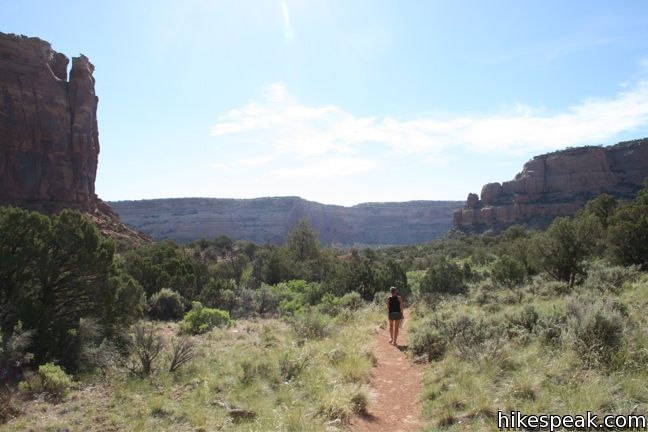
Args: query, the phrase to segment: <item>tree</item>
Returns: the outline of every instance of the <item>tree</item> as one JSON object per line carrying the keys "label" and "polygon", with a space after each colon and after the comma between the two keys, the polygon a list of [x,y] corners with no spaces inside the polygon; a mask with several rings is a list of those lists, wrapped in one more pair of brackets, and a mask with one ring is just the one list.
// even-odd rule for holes
{"label": "tree", "polygon": [[648,204],[639,204],[635,202],[620,207],[616,213],[610,219],[610,224],[608,232],[608,240],[610,247],[610,251],[615,261],[623,265],[640,265],[645,268],[648,267]]}
{"label": "tree", "polygon": [[603,229],[607,229],[609,220],[618,206],[618,201],[611,195],[604,193],[589,201],[582,213],[586,215],[591,215],[597,218]]}
{"label": "tree", "polygon": [[397,288],[399,294],[406,296],[410,294],[407,277],[400,265],[395,261],[390,259],[378,268],[376,274],[376,285],[377,291],[384,291],[386,294],[392,286]]}
{"label": "tree", "polygon": [[290,257],[297,261],[303,262],[308,260],[315,259],[319,256],[319,247],[318,234],[311,226],[307,219],[301,219],[286,236],[284,244]]}
{"label": "tree", "polygon": [[5,335],[10,334],[20,320],[26,330],[33,331],[35,361],[41,364],[56,358],[68,367],[75,367],[75,340],[81,318],[93,318],[101,321],[106,328],[117,326],[131,321],[132,316],[137,314],[138,286],[120,278],[113,279],[117,271],[113,265],[115,246],[112,241],[103,237],[94,224],[78,211],[66,210],[50,218],[34,212],[12,208],[2,208],[0,212],[0,283],[0,329]]}
{"label": "tree", "polygon": [[536,266],[543,270],[556,280],[567,282],[571,287],[575,284],[578,278],[584,275],[584,269],[583,262],[593,251],[601,232],[601,226],[597,218],[590,215],[582,215],[575,219],[566,217],[557,217],[546,232],[536,236],[531,249]]}
{"label": "tree", "polygon": [[526,276],[526,269],[524,264],[514,258],[507,255],[503,255],[493,263],[491,271],[493,280],[498,283],[510,288],[523,282]]}
{"label": "tree", "polygon": [[170,288],[178,292],[185,297],[190,299],[195,297],[199,290],[198,279],[201,274],[200,263],[196,261],[187,253],[172,241],[165,241],[143,246],[124,255],[124,269],[141,284],[147,296],[151,296],[164,287]]}
{"label": "tree", "polygon": [[422,294],[460,294],[466,291],[466,285],[464,281],[464,275],[462,270],[456,263],[451,261],[446,258],[441,258],[429,268],[420,283],[420,290]]}

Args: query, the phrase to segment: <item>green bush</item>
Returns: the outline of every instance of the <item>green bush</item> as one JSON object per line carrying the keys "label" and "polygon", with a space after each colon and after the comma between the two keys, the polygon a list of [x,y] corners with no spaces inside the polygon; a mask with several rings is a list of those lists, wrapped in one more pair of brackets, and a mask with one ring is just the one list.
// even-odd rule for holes
{"label": "green bush", "polygon": [[323,297],[321,301],[317,306],[318,310],[330,316],[336,316],[342,313],[349,313],[360,308],[364,302],[359,293],[355,292],[350,292],[341,297],[338,297],[330,293],[326,293]]}
{"label": "green bush", "polygon": [[595,261],[588,269],[588,274],[583,285],[586,289],[595,290],[605,293],[608,292],[618,294],[621,290],[626,282],[631,282],[636,279],[639,274],[638,267],[634,266],[625,267],[621,266],[611,265],[603,261]]}
{"label": "green bush", "polygon": [[561,341],[567,327],[567,315],[561,312],[555,311],[554,312],[540,316],[535,327],[535,332],[542,343],[549,345],[556,345]]}
{"label": "green bush", "polygon": [[430,361],[440,360],[444,355],[447,349],[447,341],[443,334],[434,325],[431,321],[427,321],[412,329],[412,335],[410,343],[410,347],[415,355],[420,356],[425,356],[429,362]]}
{"label": "green bush", "polygon": [[158,292],[152,295],[149,301],[149,314],[151,318],[164,321],[181,319],[184,313],[184,307],[185,301],[179,293],[167,288],[163,288]]}
{"label": "green bush", "polygon": [[291,324],[297,335],[305,339],[316,338],[322,338],[328,336],[332,330],[331,318],[314,308],[307,308],[299,311],[291,320]]}
{"label": "green bush", "polygon": [[66,374],[64,370],[59,366],[52,363],[48,363],[39,366],[37,374],[28,375],[25,381],[21,382],[20,389],[35,394],[40,394],[44,393],[54,399],[61,400],[68,394],[73,384],[72,377]]}
{"label": "green bush", "polygon": [[539,320],[540,316],[538,312],[533,305],[526,305],[522,310],[515,314],[510,314],[506,315],[506,318],[511,325],[515,327],[523,329],[531,334],[533,332]]}
{"label": "green bush", "polygon": [[199,302],[194,302],[191,310],[185,314],[184,318],[181,324],[181,329],[185,332],[196,334],[204,333],[215,327],[229,326],[232,322],[229,313],[221,310],[203,307]]}
{"label": "green bush", "polygon": [[587,366],[609,366],[614,356],[623,346],[625,338],[625,324],[620,313],[612,307],[604,304],[581,304],[580,307],[572,305],[573,316],[570,324],[575,351]]}
{"label": "green bush", "polygon": [[492,264],[491,272],[493,280],[494,281],[499,284],[510,288],[523,283],[526,277],[526,268],[523,263],[507,255],[503,255]]}

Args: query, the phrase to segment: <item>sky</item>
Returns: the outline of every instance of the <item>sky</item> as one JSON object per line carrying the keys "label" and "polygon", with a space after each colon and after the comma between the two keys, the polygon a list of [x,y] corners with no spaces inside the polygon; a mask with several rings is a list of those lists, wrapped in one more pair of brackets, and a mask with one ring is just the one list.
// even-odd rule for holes
{"label": "sky", "polygon": [[644,0],[527,0],[384,1],[380,0],[242,0],[68,1],[0,0],[0,31],[40,37],[69,57],[84,53],[95,66],[101,151],[96,184],[97,194],[106,201],[180,197],[249,198],[267,196],[297,196],[329,204],[419,200],[464,200],[469,192],[479,192],[484,183],[511,180],[534,155],[569,147],[594,144],[609,145],[624,140],[648,137],[648,2]]}

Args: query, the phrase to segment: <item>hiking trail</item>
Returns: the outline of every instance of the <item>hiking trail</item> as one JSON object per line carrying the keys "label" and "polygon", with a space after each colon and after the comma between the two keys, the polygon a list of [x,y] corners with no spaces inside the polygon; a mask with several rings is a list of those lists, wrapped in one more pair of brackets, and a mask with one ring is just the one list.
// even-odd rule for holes
{"label": "hiking trail", "polygon": [[360,432],[409,432],[420,431],[423,425],[420,418],[421,412],[421,406],[420,399],[422,388],[423,367],[410,362],[405,352],[408,344],[409,311],[405,310],[405,320],[398,337],[398,347],[389,344],[389,326],[379,330],[375,337],[376,348],[374,352],[377,359],[377,364],[372,371],[371,387],[372,392],[366,415],[353,418],[349,430]]}

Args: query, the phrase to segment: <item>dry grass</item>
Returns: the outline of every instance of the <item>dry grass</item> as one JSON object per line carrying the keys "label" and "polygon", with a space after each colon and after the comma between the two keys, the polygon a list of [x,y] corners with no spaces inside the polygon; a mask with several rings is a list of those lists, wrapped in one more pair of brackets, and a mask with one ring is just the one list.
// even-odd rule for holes
{"label": "dry grass", "polygon": [[[220,430],[243,431],[321,431],[341,428],[353,412],[361,411],[366,404],[366,393],[364,389],[372,364],[370,356],[374,329],[379,316],[374,309],[361,309],[349,320],[338,323],[334,321],[331,335],[320,339],[302,340],[287,323],[277,320],[244,321],[227,330],[217,329],[192,339],[198,356],[174,374],[159,366],[150,377],[137,377],[123,370],[110,370],[105,378],[87,377],[81,379],[81,385],[58,405],[42,400],[31,400],[23,404],[24,413],[0,427],[0,431],[54,431],[59,430],[82,431],[203,431]],[[176,334],[177,325],[159,324],[156,331],[168,340]]]}
{"label": "dry grass", "polygon": [[[598,414],[648,414],[648,320],[645,313],[648,303],[648,275],[644,275],[636,281],[627,284],[616,293],[596,294],[597,301],[625,305],[628,314],[624,316],[624,344],[608,364],[594,365],[585,362],[568,329],[558,342],[549,345],[538,332],[510,331],[500,349],[486,356],[465,357],[452,343],[441,360],[430,362],[425,375],[424,412],[428,425],[426,431],[497,431],[497,412],[514,410],[529,414],[584,414],[588,411]],[[418,322],[413,323],[413,327],[420,325],[433,314],[438,314],[448,320],[461,315],[484,318],[488,323],[497,323],[521,313],[525,306],[532,305],[542,315],[558,310],[567,310],[569,302],[588,298],[587,287],[577,288],[575,292],[563,293],[550,287],[545,290],[541,285],[520,288],[525,303],[503,301],[506,291],[489,292],[490,300],[477,299],[478,291],[474,289],[469,296],[450,300],[439,305],[434,312],[424,307],[418,308]]]}

